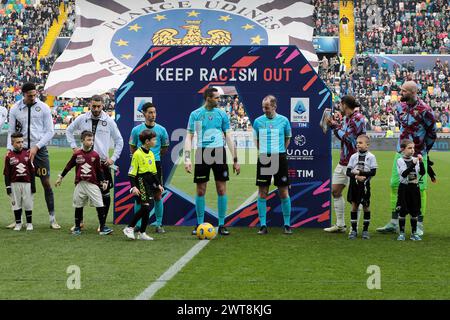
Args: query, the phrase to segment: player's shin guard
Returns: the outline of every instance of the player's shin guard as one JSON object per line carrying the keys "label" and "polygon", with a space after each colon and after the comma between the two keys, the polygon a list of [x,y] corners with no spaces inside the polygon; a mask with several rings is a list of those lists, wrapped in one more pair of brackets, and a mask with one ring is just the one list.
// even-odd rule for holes
{"label": "player's shin guard", "polygon": [[399,225],[400,233],[404,233],[405,231],[405,216],[402,214],[400,214],[398,221],[399,221]]}
{"label": "player's shin guard", "polygon": [[257,204],[258,215],[260,222],[260,226],[266,226],[266,210],[267,212],[266,204],[266,200],[267,199],[258,197]]}
{"label": "player's shin guard", "polygon": [[219,226],[224,226],[224,222],[227,208],[227,202],[228,200],[227,195],[224,195],[220,196],[219,194],[218,199],[218,210]]}
{"label": "player's shin guard", "polygon": [[104,207],[102,208],[103,214],[103,219],[104,223],[106,223],[108,214],[111,201],[111,198],[109,193],[107,194],[103,194],[103,199]]}
{"label": "player's shin guard", "polygon": [[199,196],[197,195],[195,199],[196,207],[197,220],[197,224],[202,224],[204,221],[205,203],[205,197],[203,196]]}
{"label": "player's shin guard", "polygon": [[334,208],[336,216],[336,225],[341,227],[345,226],[345,202],[343,197],[342,196],[338,198],[334,198]]}
{"label": "player's shin guard", "polygon": [[281,199],[281,204],[284,222],[285,227],[286,226],[290,226],[291,208],[291,202],[290,197],[286,197],[288,198]]}
{"label": "player's shin guard", "polygon": [[149,205],[142,205],[141,210],[142,211],[141,216],[142,217],[141,224],[139,231],[142,233],[145,233],[148,223],[149,219],[149,214],[151,210],[151,206]]}
{"label": "player's shin guard", "polygon": [[105,225],[104,212],[104,208],[102,207],[97,207],[96,209],[98,217],[100,229],[101,232],[104,227]]}
{"label": "player's shin guard", "polygon": [[416,233],[417,229],[417,225],[418,217],[416,216],[411,216],[410,220],[411,226],[411,231],[413,234]]}
{"label": "player's shin guard", "polygon": [[155,209],[156,225],[158,226],[162,226],[163,216],[164,207],[163,204],[163,200],[161,199],[156,201],[155,202]]}
{"label": "player's shin guard", "polygon": [[357,224],[358,212],[356,211],[351,211],[351,221],[352,231],[358,232],[357,231]]}
{"label": "player's shin guard", "polygon": [[82,207],[80,208],[75,208],[75,226],[76,228],[80,228],[80,225],[83,220],[83,209]]}
{"label": "player's shin guard", "polygon": [[399,223],[399,214],[397,208],[397,207],[398,187],[391,187],[390,199],[392,216],[391,219],[391,223],[398,225]]}
{"label": "player's shin guard", "polygon": [[364,212],[364,218],[363,231],[368,231],[369,225],[370,225],[371,213],[370,211],[366,211],[368,212]]}
{"label": "player's shin guard", "polygon": [[421,190],[421,212],[418,217],[418,222],[423,222],[423,219],[426,212],[427,200],[427,190]]}
{"label": "player's shin guard", "polygon": [[49,189],[45,189],[44,191],[45,195],[45,199],[49,214],[50,222],[54,222],[55,218],[54,205],[54,194],[52,189],[51,188]]}
{"label": "player's shin guard", "polygon": [[31,224],[32,222],[32,211],[30,210],[25,210],[26,220],[27,224]]}
{"label": "player's shin guard", "polygon": [[15,220],[16,224],[21,224],[22,222],[21,215],[22,217],[22,209],[19,209],[14,211]]}

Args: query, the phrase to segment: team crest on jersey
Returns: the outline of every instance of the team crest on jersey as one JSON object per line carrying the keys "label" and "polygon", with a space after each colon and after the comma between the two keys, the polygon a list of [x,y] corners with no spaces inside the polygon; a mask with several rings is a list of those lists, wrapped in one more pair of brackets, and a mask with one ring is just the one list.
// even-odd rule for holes
{"label": "team crest on jersey", "polygon": [[151,166],[152,163],[152,160],[150,159],[149,158],[148,162]]}
{"label": "team crest on jersey", "polygon": [[40,112],[41,110],[42,109],[38,106],[35,108],[36,112]]}
{"label": "team crest on jersey", "polygon": [[107,121],[102,121],[102,126],[107,126]]}
{"label": "team crest on jersey", "polygon": [[30,157],[26,157],[24,158],[27,163],[29,159],[29,158]]}
{"label": "team crest on jersey", "polygon": [[91,162],[94,162],[96,158],[95,157],[91,157]]}
{"label": "team crest on jersey", "polygon": [[285,176],[284,176],[280,179],[284,182],[288,181],[287,180],[287,177]]}
{"label": "team crest on jersey", "polygon": [[85,159],[82,155],[78,155],[76,159],[76,163],[79,164],[85,163],[86,160]]}
{"label": "team crest on jersey", "polygon": [[10,165],[15,165],[19,163],[19,159],[18,159],[14,157],[12,158],[10,158]]}
{"label": "team crest on jersey", "polygon": [[208,118],[211,122],[213,120],[213,116],[211,115],[209,115]]}

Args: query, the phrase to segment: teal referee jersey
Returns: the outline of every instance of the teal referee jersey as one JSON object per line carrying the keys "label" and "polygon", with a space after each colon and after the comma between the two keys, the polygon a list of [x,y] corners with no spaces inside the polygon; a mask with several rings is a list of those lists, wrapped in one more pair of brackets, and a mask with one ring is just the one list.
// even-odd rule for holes
{"label": "teal referee jersey", "polygon": [[162,125],[156,124],[152,127],[147,126],[144,122],[142,124],[137,126],[133,128],[131,133],[130,138],[129,144],[137,148],[141,147],[142,145],[141,141],[139,140],[139,136],[141,132],[147,129],[151,130],[155,132],[157,141],[155,146],[151,148],[151,150],[155,157],[155,161],[160,161],[160,151],[162,147],[169,147],[169,139],[168,134],[166,130]]}
{"label": "teal referee jersey", "polygon": [[228,116],[223,110],[216,108],[209,110],[204,106],[203,106],[191,112],[189,119],[187,130],[192,134],[197,133],[197,146],[200,148],[217,148],[224,147],[225,145],[223,134],[230,129],[230,122]]}
{"label": "teal referee jersey", "polygon": [[253,130],[254,138],[259,141],[259,154],[278,154],[286,152],[285,143],[285,138],[290,138],[292,134],[290,123],[288,119],[284,116],[279,114],[275,114],[275,116],[271,119],[264,115],[261,116],[256,119],[253,124]]}

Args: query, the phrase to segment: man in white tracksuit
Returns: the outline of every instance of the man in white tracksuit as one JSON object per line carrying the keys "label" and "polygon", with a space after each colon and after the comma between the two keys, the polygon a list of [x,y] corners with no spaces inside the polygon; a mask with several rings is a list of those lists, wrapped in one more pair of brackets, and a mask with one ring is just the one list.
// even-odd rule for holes
{"label": "man in white tracksuit", "polygon": [[[70,124],[66,130],[66,138],[74,152],[79,149],[74,136],[75,131],[81,132],[85,130],[93,132],[94,136],[94,149],[100,156],[101,162],[105,177],[108,181],[108,188],[102,192],[104,205],[103,213],[105,222],[107,217],[111,201],[110,190],[113,186],[111,171],[110,167],[119,157],[122,151],[123,145],[123,139],[115,121],[103,111],[104,101],[100,95],[95,95],[91,98],[90,107],[90,111],[77,117],[74,122]],[[109,150],[112,139],[114,143],[114,154],[109,158]],[[105,228],[109,229],[106,225]]]}

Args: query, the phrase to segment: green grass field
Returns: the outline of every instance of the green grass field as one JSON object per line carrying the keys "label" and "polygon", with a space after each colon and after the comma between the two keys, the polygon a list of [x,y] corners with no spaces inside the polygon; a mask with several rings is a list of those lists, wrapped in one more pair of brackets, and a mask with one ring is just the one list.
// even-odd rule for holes
{"label": "green grass field", "polygon": [[[389,220],[389,176],[393,156],[392,152],[375,152],[380,168],[372,184],[372,239],[368,241],[349,241],[344,234],[327,234],[318,229],[297,229],[291,237],[281,235],[281,228],[269,228],[268,236],[260,237],[253,228],[230,228],[232,235],[226,238],[220,237],[212,241],[170,281],[155,295],[154,299],[450,299],[450,258],[447,253],[450,242],[450,172],[450,154],[434,152],[433,157],[439,182],[429,187],[424,241],[398,243],[393,235],[376,234],[374,230]],[[147,231],[156,238],[154,242],[127,241],[121,232],[122,226],[113,226],[115,233],[104,238],[96,234],[97,220],[95,209],[85,208],[86,233],[79,237],[73,237],[68,230],[73,223],[72,193],[73,189],[73,171],[65,179],[61,188],[54,189],[58,221],[64,229],[57,231],[50,229],[42,188],[38,183],[33,217],[35,230],[31,232],[16,232],[3,228],[14,220],[5,191],[0,194],[0,200],[3,205],[0,217],[0,299],[133,299],[199,241],[189,235],[191,227],[168,227],[165,235],[155,235],[152,226]],[[53,181],[70,156],[70,150],[50,148]],[[381,290],[369,290],[366,285],[369,265],[378,265],[381,270]],[[81,290],[69,290],[66,285],[69,275],[66,271],[70,265],[79,266],[81,271]],[[239,180],[231,176],[231,183],[242,183],[242,193],[249,194],[254,193],[253,174],[243,166],[242,177],[253,180]],[[230,210],[242,201],[230,195]],[[334,165],[338,155],[336,150],[333,154]],[[215,193],[211,184],[208,195]],[[184,179],[178,173],[174,179]],[[349,219],[349,205],[345,216]]]}

